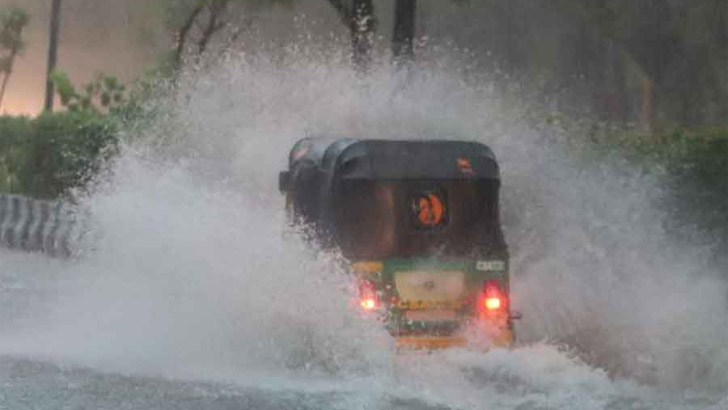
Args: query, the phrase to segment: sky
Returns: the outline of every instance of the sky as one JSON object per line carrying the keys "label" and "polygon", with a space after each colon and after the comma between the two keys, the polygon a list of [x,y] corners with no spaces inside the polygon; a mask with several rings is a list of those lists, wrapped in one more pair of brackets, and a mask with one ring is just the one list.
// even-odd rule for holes
{"label": "sky", "polygon": [[[75,85],[81,86],[89,82],[100,72],[115,76],[127,82],[136,78],[146,70],[152,69],[172,46],[173,34],[165,28],[166,18],[160,0],[62,0],[61,24],[57,68],[68,73]],[[45,91],[51,0],[0,0],[0,7],[19,6],[29,13],[30,21],[22,34],[27,47],[16,59],[5,97],[0,108],[0,114],[23,115],[37,115],[42,109]],[[345,38],[348,34],[328,2],[320,0],[301,0],[292,8],[280,7],[257,9],[255,27],[261,36],[271,41],[292,41],[304,30],[309,34],[316,33],[322,39],[332,35]],[[389,0],[379,0],[376,12],[381,23],[378,32],[382,39],[389,38],[391,13]],[[439,0],[423,0],[419,8],[426,11],[430,3],[440,4]],[[379,47],[388,47],[388,41],[377,41]],[[427,19],[421,19],[422,27],[427,25]]]}
{"label": "sky", "polygon": [[[57,68],[68,73],[73,82],[78,86],[88,83],[100,72],[117,77],[127,82],[136,78],[145,71],[154,68],[167,51],[171,49],[173,41],[173,33],[166,29],[166,17],[160,0],[62,0],[61,24]],[[19,6],[30,14],[30,21],[22,34],[27,47],[16,60],[5,98],[0,109],[0,114],[23,115],[37,115],[42,109],[45,91],[51,0],[0,0],[0,7]],[[319,0],[302,0],[293,8],[256,9],[256,29],[265,38],[283,41],[295,39],[300,33],[291,26],[297,12],[316,17],[307,20],[308,29],[325,33],[335,31],[340,35],[345,32],[333,10],[327,2]]]}
{"label": "sky", "polygon": [[[168,34],[162,29],[164,20],[154,1],[144,0],[63,0],[58,62],[57,68],[67,72],[75,84],[86,84],[99,72],[116,76],[124,80],[133,79],[145,70],[151,68],[170,42]],[[0,0],[0,7],[20,6],[30,14],[30,21],[23,34],[26,45],[24,52],[16,60],[0,113],[18,115],[35,115],[42,109],[45,90],[45,79],[51,0]]]}

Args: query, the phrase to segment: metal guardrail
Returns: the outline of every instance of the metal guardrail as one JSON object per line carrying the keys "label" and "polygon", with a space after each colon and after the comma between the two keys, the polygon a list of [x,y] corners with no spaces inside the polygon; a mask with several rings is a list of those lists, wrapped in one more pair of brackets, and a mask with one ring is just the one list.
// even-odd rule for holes
{"label": "metal guardrail", "polygon": [[32,252],[41,252],[50,256],[59,257],[69,257],[72,253],[72,244],[79,238],[81,233],[77,221],[76,214],[73,209],[59,202],[39,200],[16,195],[0,194],[0,246],[8,248]]}

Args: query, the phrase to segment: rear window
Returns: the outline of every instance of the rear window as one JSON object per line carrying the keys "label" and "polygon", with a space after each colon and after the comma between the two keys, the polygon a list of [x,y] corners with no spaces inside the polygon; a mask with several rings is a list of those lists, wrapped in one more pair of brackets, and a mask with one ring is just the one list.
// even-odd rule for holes
{"label": "rear window", "polygon": [[334,204],[336,219],[336,240],[346,257],[357,259],[374,259],[436,255],[464,256],[484,251],[494,246],[494,238],[500,234],[497,213],[497,184],[490,180],[422,181],[384,181],[346,180],[339,183]]}

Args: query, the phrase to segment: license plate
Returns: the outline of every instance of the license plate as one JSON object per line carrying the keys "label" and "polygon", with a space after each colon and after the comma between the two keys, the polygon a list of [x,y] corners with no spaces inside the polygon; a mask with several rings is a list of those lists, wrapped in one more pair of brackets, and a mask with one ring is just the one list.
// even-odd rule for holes
{"label": "license plate", "polygon": [[457,315],[455,311],[445,310],[413,310],[405,312],[405,319],[415,321],[451,321],[457,319]]}
{"label": "license plate", "polygon": [[461,271],[401,271],[395,273],[395,285],[401,299],[412,301],[424,300],[431,301],[445,301],[461,299],[465,291],[465,273]]}

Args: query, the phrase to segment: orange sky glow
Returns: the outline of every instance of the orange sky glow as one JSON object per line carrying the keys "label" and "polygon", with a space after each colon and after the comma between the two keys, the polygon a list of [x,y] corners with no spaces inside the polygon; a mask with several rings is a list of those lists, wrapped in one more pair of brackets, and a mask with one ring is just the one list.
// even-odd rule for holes
{"label": "orange sky glow", "polygon": [[[58,69],[67,72],[76,85],[81,85],[91,81],[98,72],[116,76],[125,81],[133,80],[146,69],[151,68],[160,54],[168,45],[169,38],[162,28],[163,20],[157,8],[147,0],[63,0],[62,17],[58,56]],[[18,6],[29,12],[30,20],[22,35],[27,47],[16,59],[4,99],[0,108],[0,114],[35,116],[42,110],[45,92],[45,77],[48,46],[48,31],[51,0],[0,0],[0,7]]]}

